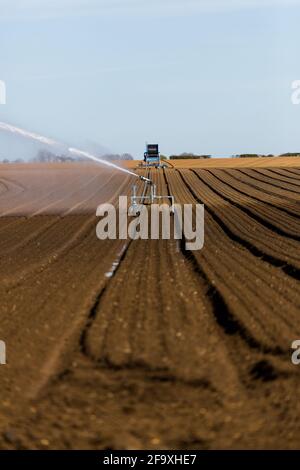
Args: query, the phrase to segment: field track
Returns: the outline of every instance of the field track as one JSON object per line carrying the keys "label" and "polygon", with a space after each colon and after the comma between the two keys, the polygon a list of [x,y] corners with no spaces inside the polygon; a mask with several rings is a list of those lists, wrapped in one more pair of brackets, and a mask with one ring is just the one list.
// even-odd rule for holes
{"label": "field track", "polygon": [[[177,203],[203,203],[205,207],[205,247],[199,251],[186,251],[184,240],[98,240],[96,236],[96,208],[100,203],[109,202],[117,204],[118,195],[129,195],[134,178],[117,171],[111,172],[98,166],[80,164],[0,165],[0,295],[0,339],[6,342],[8,364],[0,366],[0,449],[47,448],[125,449],[300,448],[300,368],[291,364],[291,343],[300,336],[300,160],[278,157],[265,159],[235,159],[225,162],[210,160],[201,164],[185,161],[164,170],[151,170],[150,175],[161,193],[174,195]],[[138,183],[138,192],[143,193],[143,183]]]}

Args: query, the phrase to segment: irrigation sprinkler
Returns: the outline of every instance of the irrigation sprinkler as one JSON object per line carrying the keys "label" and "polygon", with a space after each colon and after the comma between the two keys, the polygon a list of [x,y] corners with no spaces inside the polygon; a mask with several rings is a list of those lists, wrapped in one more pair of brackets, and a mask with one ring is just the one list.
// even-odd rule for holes
{"label": "irrigation sprinkler", "polygon": [[[165,199],[166,200],[171,200],[170,212],[174,215],[174,205],[175,203],[173,195],[161,195],[157,194],[157,190],[156,186],[151,179],[141,176],[138,177],[146,183],[142,195],[139,196],[137,193],[137,185],[134,184],[132,187],[131,202],[129,209],[129,216],[137,216],[141,211],[143,206],[147,204],[151,204],[158,203],[158,201]],[[150,188],[150,190],[147,189]]]}
{"label": "irrigation sprinkler", "polygon": [[152,180],[143,176],[139,176],[140,179],[145,182],[151,185],[153,185],[153,184]]}

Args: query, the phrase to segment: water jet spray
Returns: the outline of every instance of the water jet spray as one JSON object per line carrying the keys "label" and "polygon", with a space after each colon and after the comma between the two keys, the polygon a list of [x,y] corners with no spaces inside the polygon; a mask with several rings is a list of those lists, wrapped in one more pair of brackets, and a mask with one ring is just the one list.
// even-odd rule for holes
{"label": "water jet spray", "polygon": [[[145,183],[151,186],[150,193],[148,196],[138,197],[136,194],[136,188],[134,185],[133,189],[132,202],[133,206],[136,206],[139,199],[143,200],[148,199],[152,203],[158,199],[171,199],[173,208],[174,202],[174,196],[161,196],[157,195],[156,190],[156,185],[154,185],[151,179],[141,175],[137,175],[137,174],[127,169],[118,166],[113,163],[107,161],[97,157],[85,151],[75,148],[71,147],[67,147],[59,142],[41,135],[31,132],[25,130],[0,121],[0,130],[15,134],[20,136],[26,138],[46,144],[53,147],[59,147],[63,148],[72,154],[83,157],[87,158],[101,164],[122,172],[138,178]],[[154,147],[158,149],[158,144]]]}
{"label": "water jet spray", "polygon": [[25,130],[0,121],[0,130],[2,130],[26,138],[43,143],[52,147],[58,147],[62,148],[75,155],[85,157],[89,159],[99,163],[123,172],[129,174],[138,178],[140,176],[135,173],[129,170],[125,169],[105,160],[99,158],[87,152],[71,147],[65,149],[65,145],[59,142],[41,135],[31,132]]}

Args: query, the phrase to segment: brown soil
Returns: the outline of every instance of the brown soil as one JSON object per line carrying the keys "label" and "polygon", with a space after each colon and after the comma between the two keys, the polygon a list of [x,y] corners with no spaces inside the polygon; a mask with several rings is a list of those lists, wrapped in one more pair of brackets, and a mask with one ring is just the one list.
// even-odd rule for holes
{"label": "brown soil", "polygon": [[[96,237],[96,206],[105,201],[116,201],[119,194],[130,194],[131,177],[90,165],[18,165],[0,168],[0,276],[0,339],[6,342],[8,364],[0,366],[0,449],[171,449],[300,448],[300,404],[299,400],[300,368],[291,364],[291,342],[300,338],[300,248],[300,170],[296,168],[194,169],[183,168],[151,171],[160,191],[172,193],[180,203],[204,202],[205,206],[205,243],[202,251],[186,252],[184,245],[173,240],[131,241],[99,241]],[[113,276],[108,278],[113,263],[118,263]]]}

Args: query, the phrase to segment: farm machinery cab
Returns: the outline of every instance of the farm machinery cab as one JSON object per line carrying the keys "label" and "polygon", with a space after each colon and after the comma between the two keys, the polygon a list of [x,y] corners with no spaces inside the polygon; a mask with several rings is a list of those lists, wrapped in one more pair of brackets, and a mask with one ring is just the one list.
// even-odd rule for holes
{"label": "farm machinery cab", "polygon": [[157,144],[147,144],[146,149],[144,153],[144,157],[143,166],[149,167],[162,168],[166,165],[161,164],[161,159],[159,149],[159,145]]}

